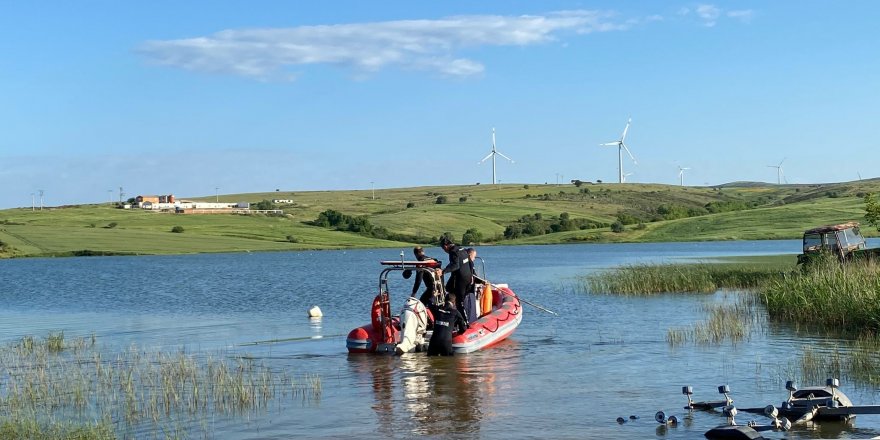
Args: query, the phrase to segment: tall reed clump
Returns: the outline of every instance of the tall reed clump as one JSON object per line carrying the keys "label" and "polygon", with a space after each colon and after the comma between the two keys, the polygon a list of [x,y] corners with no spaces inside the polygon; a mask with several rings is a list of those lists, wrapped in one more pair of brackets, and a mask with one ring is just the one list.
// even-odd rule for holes
{"label": "tall reed clump", "polygon": [[873,333],[866,333],[853,340],[839,340],[816,344],[804,345],[791,363],[779,366],[779,377],[788,380],[794,380],[803,385],[810,385],[823,384],[827,378],[838,378],[843,382],[872,387],[880,386],[880,337]]}
{"label": "tall reed clump", "polygon": [[704,306],[704,310],[707,314],[707,318],[689,327],[679,328],[672,328],[667,331],[666,341],[672,346],[681,345],[687,342],[691,342],[702,345],[713,344],[717,345],[725,342],[738,343],[748,338],[751,334],[753,313],[752,304],[742,298],[740,301],[734,304],[715,304]]}
{"label": "tall reed clump", "polygon": [[16,343],[0,347],[0,438],[56,438],[84,440],[102,440],[121,436],[139,438],[152,431],[151,438],[174,433],[174,438],[185,438],[206,428],[206,420],[252,414],[267,410],[280,398],[301,398],[304,402],[319,399],[322,391],[320,377],[306,374],[298,378],[284,371],[276,371],[257,360],[224,352],[216,356],[198,352],[147,350],[134,346],[120,352],[110,353],[96,346],[94,337],[66,339],[62,333],[52,333],[45,340],[27,336]]}
{"label": "tall reed clump", "polygon": [[831,328],[860,333],[867,331],[874,332],[880,330],[880,266],[871,261],[849,262],[844,265],[832,260],[823,264],[814,264],[800,273],[767,282],[760,290],[760,299],[766,306],[769,316],[774,319],[816,327]]}
{"label": "tall reed clump", "polygon": [[671,293],[710,293],[722,288],[754,288],[765,280],[782,277],[779,271],[770,268],[722,264],[694,263],[696,264],[641,264],[624,266],[611,270],[590,275],[579,280],[582,290],[598,293],[610,293],[635,295],[642,294]]}

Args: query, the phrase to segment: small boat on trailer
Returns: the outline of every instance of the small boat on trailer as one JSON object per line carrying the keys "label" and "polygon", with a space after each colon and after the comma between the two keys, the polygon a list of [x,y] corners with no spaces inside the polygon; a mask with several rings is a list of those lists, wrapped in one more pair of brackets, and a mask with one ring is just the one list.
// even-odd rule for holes
{"label": "small boat on trailer", "polygon": [[[442,265],[436,260],[416,261],[393,260],[380,262],[384,268],[379,275],[379,293],[373,300],[370,323],[354,329],[348,334],[346,345],[349,353],[394,353],[402,335],[401,317],[392,315],[391,300],[388,278],[390,274],[399,273],[408,278],[406,271],[420,278],[424,273],[432,273]],[[452,346],[456,353],[469,353],[495,345],[510,336],[522,321],[522,310],[520,299],[506,284],[492,284],[478,279],[475,290],[479,295],[476,302],[483,305],[478,312],[479,318],[471,321],[465,331],[452,337]],[[442,301],[445,296],[444,286],[441,280],[435,280],[434,285],[435,298]],[[429,322],[433,320],[429,309],[427,313]],[[425,340],[430,339],[430,332]]]}

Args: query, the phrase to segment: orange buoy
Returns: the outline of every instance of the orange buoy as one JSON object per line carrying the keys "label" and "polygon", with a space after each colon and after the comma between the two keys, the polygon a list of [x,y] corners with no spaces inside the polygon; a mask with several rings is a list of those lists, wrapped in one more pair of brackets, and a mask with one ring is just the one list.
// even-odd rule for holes
{"label": "orange buoy", "polygon": [[492,312],[493,297],[491,284],[487,282],[484,286],[482,293],[480,308],[483,316]]}

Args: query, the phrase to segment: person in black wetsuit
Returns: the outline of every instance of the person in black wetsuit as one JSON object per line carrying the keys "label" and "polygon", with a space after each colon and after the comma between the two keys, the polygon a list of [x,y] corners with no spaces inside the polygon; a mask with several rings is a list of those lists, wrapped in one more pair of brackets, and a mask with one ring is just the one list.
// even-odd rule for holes
{"label": "person in black wetsuit", "polygon": [[449,262],[446,267],[440,270],[441,275],[445,274],[449,274],[449,278],[445,286],[447,293],[453,293],[457,299],[456,306],[461,310],[461,301],[465,296],[467,289],[471,284],[473,275],[467,253],[461,248],[452,242],[449,238],[444,236],[440,242],[442,249],[449,254]]}
{"label": "person in black wetsuit", "polygon": [[[423,282],[426,288],[419,298],[422,303],[427,307],[433,303],[433,297],[435,293],[434,276],[430,271],[420,271],[422,275],[416,277],[412,290],[412,296],[415,296]],[[413,250],[414,255],[418,261],[439,261],[431,257],[425,256],[424,249],[420,246],[416,246]]]}
{"label": "person in black wetsuit", "polygon": [[456,299],[454,294],[449,294],[446,303],[440,306],[430,306],[434,317],[434,322],[433,333],[429,343],[427,356],[451,356],[455,354],[452,345],[452,340],[453,334],[464,332],[467,326],[466,322],[464,318],[455,306]]}

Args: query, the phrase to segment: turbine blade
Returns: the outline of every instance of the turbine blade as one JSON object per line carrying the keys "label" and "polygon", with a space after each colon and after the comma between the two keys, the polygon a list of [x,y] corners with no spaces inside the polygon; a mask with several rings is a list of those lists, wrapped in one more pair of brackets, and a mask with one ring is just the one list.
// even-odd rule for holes
{"label": "turbine blade", "polygon": [[787,158],[788,157],[784,157],[782,161],[780,161],[778,166],[780,166],[780,168],[782,164]]}
{"label": "turbine blade", "polygon": [[624,130],[621,137],[621,142],[623,142],[624,141],[629,127],[631,122],[631,118],[629,118],[627,122]]}
{"label": "turbine blade", "polygon": [[606,143],[599,144],[599,146],[619,146],[620,144],[620,142],[618,141],[614,142]]}
{"label": "turbine blade", "polygon": [[480,161],[477,163],[480,164],[484,162],[490,158],[491,158],[493,154],[495,154],[494,150],[493,152],[491,152],[484,158]]}
{"label": "turbine blade", "polygon": [[638,164],[636,159],[635,159],[633,155],[623,142],[621,142],[620,145],[629,155],[635,165],[637,165]]}
{"label": "turbine blade", "polygon": [[501,153],[496,151],[496,155],[497,154],[502,157],[506,159],[512,163],[513,163],[513,160]]}

